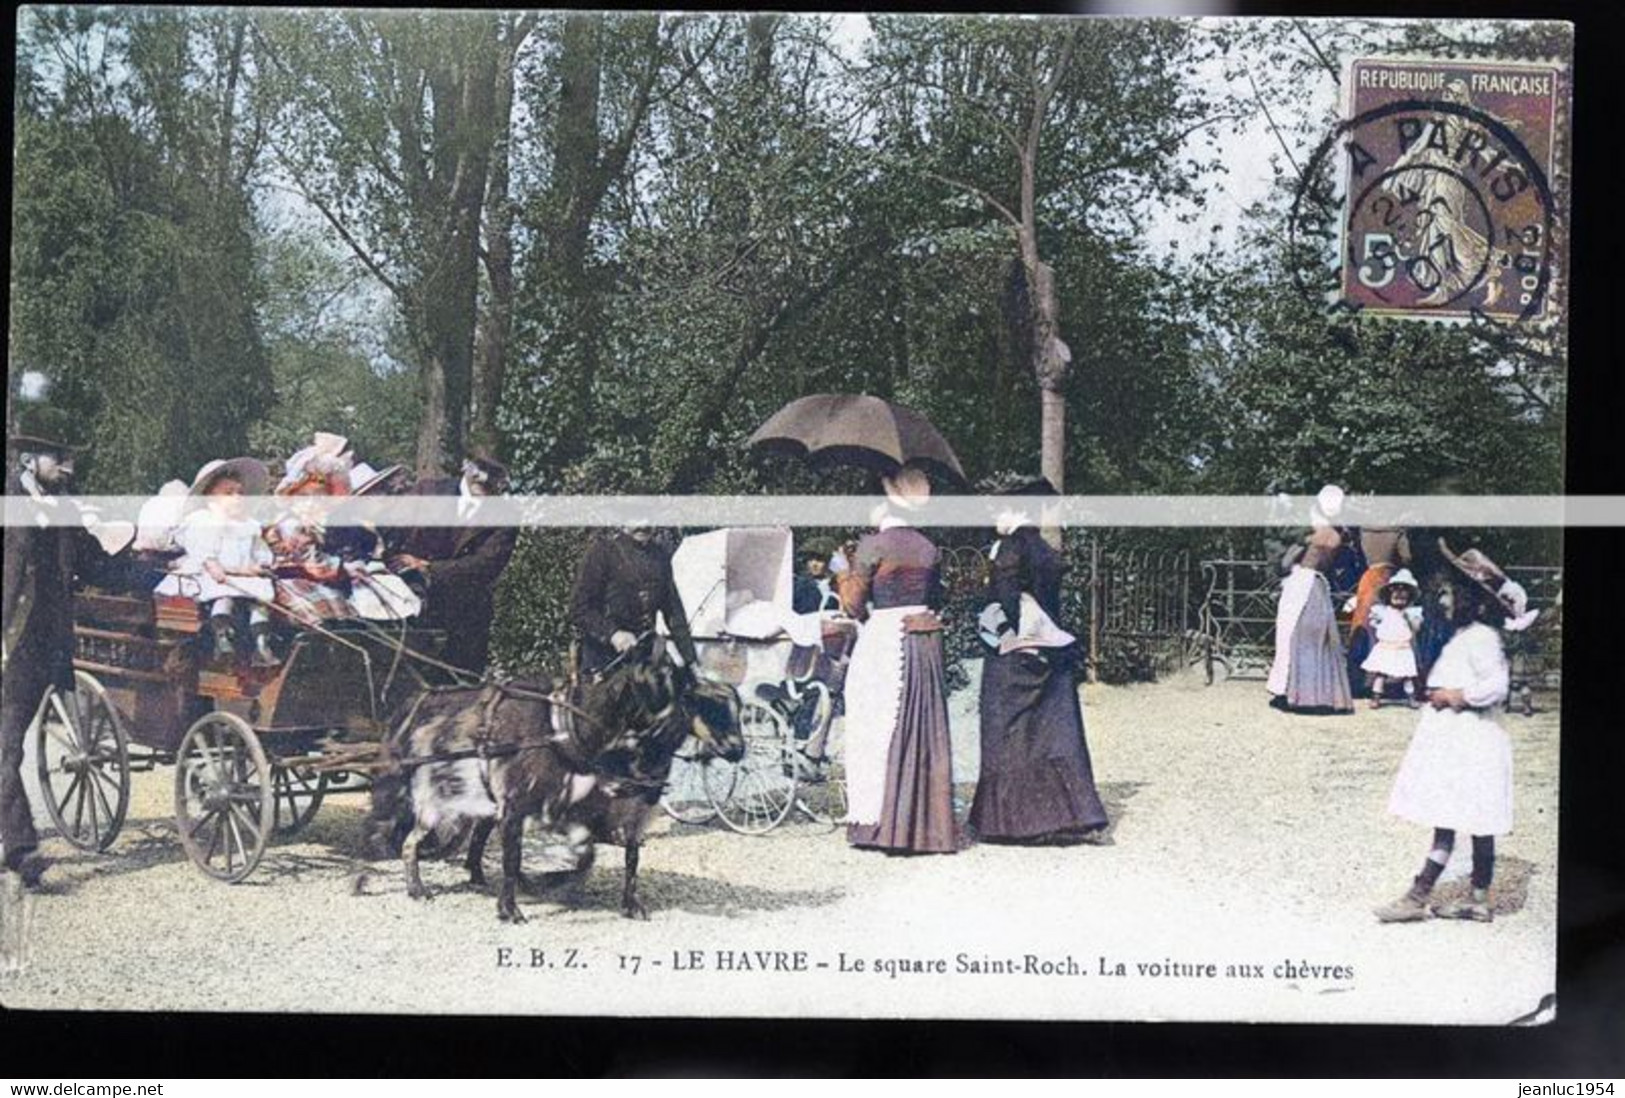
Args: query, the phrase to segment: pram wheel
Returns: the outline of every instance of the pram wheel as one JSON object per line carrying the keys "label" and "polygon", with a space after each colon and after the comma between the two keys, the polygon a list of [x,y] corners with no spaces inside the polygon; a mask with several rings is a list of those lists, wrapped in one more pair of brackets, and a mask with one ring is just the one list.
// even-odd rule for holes
{"label": "pram wheel", "polygon": [[761,835],[782,823],[796,803],[796,752],[791,739],[788,723],[776,710],[760,701],[745,701],[741,713],[741,724],[746,743],[746,755],[735,764],[717,758],[704,768],[705,789],[725,824],[737,832]]}
{"label": "pram wheel", "polygon": [[698,738],[690,734],[675,756],[665,791],[661,799],[661,807],[672,818],[682,823],[700,825],[710,822],[717,814],[717,809],[707,789],[706,774],[711,767],[720,764],[718,760],[702,756],[702,747]]}

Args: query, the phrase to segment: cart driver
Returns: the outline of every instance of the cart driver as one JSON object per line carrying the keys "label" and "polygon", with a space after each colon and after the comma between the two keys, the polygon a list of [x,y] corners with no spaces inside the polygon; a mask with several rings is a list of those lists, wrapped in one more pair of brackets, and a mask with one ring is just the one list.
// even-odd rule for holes
{"label": "cart driver", "polygon": [[448,527],[410,529],[389,567],[402,574],[424,606],[421,624],[447,633],[447,642],[441,656],[447,663],[482,676],[487,669],[492,627],[495,616],[495,589],[516,547],[517,529],[484,523],[479,519],[486,499],[506,493],[510,479],[507,468],[493,458],[475,456],[464,462],[461,479],[431,478],[420,481],[414,490],[417,495],[454,496],[458,499],[456,524]]}
{"label": "cart driver", "polygon": [[673,575],[670,553],[654,540],[654,531],[647,521],[638,521],[592,542],[580,566],[571,602],[571,621],[579,635],[582,673],[590,675],[601,671],[627,652],[637,649],[645,656],[652,654],[659,639],[655,633],[656,612],[662,615],[684,665],[692,669],[698,666],[688,621]]}
{"label": "cart driver", "polygon": [[7,438],[7,496],[27,496],[42,521],[5,526],[3,601],[3,701],[0,705],[0,840],[4,846],[4,865],[30,889],[37,887],[50,862],[37,852],[38,838],[21,774],[26,734],[49,687],[71,690],[74,684],[71,593],[76,529],[50,520],[74,474],[73,448],[60,440],[68,436],[66,417],[52,418],[56,410],[37,402],[18,401],[17,425]]}

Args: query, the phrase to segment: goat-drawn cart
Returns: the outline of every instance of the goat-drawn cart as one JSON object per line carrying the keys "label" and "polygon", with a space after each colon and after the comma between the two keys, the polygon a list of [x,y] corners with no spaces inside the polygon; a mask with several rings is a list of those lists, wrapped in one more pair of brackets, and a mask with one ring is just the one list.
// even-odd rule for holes
{"label": "goat-drawn cart", "polygon": [[382,739],[390,710],[435,675],[434,664],[413,655],[437,653],[444,638],[433,632],[361,622],[362,628],[295,631],[278,666],[209,660],[194,605],[86,590],[75,597],[75,689],[49,691],[35,720],[38,777],[47,812],[65,840],[82,850],[105,851],[119,834],[129,807],[131,773],[173,764],[175,818],[180,840],[192,861],[203,873],[223,881],[240,882],[256,869],[271,838],[291,835],[306,826],[329,793],[365,790],[362,776],[317,766],[335,745]]}
{"label": "goat-drawn cart", "polygon": [[685,538],[672,557],[673,572],[699,657],[699,674],[734,687],[740,692],[747,753],[741,761],[678,759],[664,803],[669,813],[685,822],[702,823],[719,816],[733,830],[759,835],[779,825],[797,808],[818,822],[837,823],[846,812],[844,769],[834,720],[835,696],[828,667],[841,659],[855,636],[856,623],[830,615],[796,614],[793,609],[793,540],[789,528],[723,528]]}

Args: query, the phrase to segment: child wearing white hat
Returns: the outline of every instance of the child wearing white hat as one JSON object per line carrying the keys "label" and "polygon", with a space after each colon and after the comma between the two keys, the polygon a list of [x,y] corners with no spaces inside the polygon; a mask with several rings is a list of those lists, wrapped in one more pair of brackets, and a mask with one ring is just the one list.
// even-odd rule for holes
{"label": "child wearing white hat", "polygon": [[253,458],[209,461],[197,474],[188,497],[188,513],[174,534],[174,543],[185,552],[155,589],[155,595],[192,598],[206,609],[216,659],[230,659],[236,652],[234,611],[239,602],[246,602],[254,645],[252,662],[265,667],[278,662],[269,647],[270,622],[266,606],[275,596],[269,569],[273,559],[258,522],[246,513],[244,496],[262,492],[267,476],[264,466]]}
{"label": "child wearing white hat", "polygon": [[1401,569],[1379,590],[1379,603],[1371,608],[1366,623],[1374,641],[1371,650],[1361,664],[1369,679],[1371,708],[1381,706],[1387,680],[1392,679],[1400,681],[1408,705],[1417,707],[1416,686],[1418,667],[1414,651],[1414,639],[1423,621],[1423,611],[1418,603],[1419,587],[1409,569]]}

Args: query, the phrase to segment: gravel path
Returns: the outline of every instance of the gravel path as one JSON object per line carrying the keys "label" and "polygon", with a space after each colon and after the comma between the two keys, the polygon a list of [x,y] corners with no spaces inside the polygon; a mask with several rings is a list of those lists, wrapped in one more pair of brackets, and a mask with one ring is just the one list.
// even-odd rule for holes
{"label": "gravel path", "polygon": [[[425,863],[432,903],[410,901],[396,865],[381,866],[360,896],[352,890],[363,800],[332,799],[298,840],[274,845],[250,881],[229,887],[207,880],[184,858],[170,816],[172,770],[137,775],[129,825],[108,856],[81,855],[48,840],[59,860],[48,894],[0,896],[0,943],[24,941],[22,970],[0,974],[0,1002],[11,1008],[49,1008],[1128,1018],[1504,1023],[1531,1010],[1554,987],[1558,736],[1554,697],[1536,717],[1503,716],[1517,753],[1518,831],[1500,842],[1495,922],[1378,926],[1369,909],[1401,892],[1426,850],[1424,830],[1385,815],[1385,797],[1416,717],[1399,707],[1338,718],[1292,717],[1267,708],[1261,683],[1087,687],[1083,698],[1096,771],[1113,822],[1108,845],[1065,848],[975,847],[950,857],[892,858],[850,850],[835,829],[798,821],[762,838],[659,821],[642,857],[642,891],[652,919],[633,923],[616,914],[622,857],[606,848],[576,903],[554,894],[520,894],[528,924],[500,925],[491,896],[469,889],[458,865]],[[975,773],[975,696],[953,698],[957,777],[967,794]]]}

